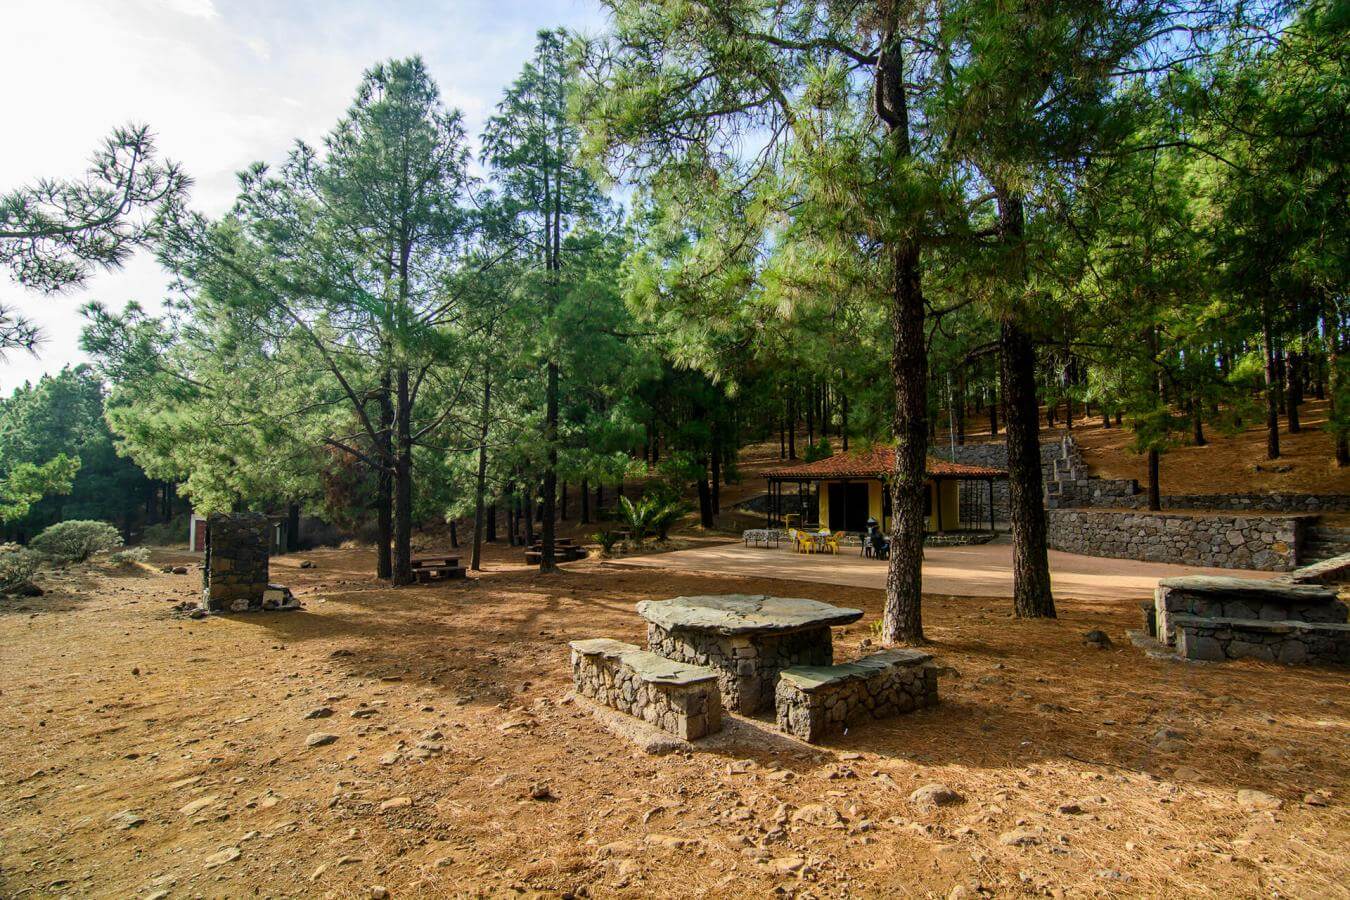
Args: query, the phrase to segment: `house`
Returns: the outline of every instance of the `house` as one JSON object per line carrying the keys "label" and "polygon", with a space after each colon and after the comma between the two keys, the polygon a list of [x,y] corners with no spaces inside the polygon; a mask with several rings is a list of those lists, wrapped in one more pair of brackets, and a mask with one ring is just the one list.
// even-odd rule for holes
{"label": "house", "polygon": [[[817,522],[833,531],[863,532],[870,517],[876,519],[884,530],[890,530],[891,496],[887,486],[896,465],[893,447],[877,446],[860,451],[839,453],[814,462],[768,470],[763,474],[768,483],[770,499],[768,517],[770,525],[786,523],[789,517],[796,517],[798,522],[809,522],[813,514]],[[961,522],[960,484],[985,484],[990,501],[982,508],[993,510],[993,481],[1008,477],[1004,469],[951,462],[929,456],[927,460],[926,499],[925,503],[926,531],[939,532],[983,527],[984,523]],[[796,492],[785,491],[783,486],[796,484]],[[987,527],[993,531],[992,517]]]}

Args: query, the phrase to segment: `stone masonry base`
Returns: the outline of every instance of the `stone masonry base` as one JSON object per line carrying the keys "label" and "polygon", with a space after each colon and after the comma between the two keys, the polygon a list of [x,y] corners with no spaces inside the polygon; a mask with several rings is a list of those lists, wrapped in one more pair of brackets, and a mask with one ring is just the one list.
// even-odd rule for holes
{"label": "stone masonry base", "polygon": [[855,722],[887,718],[938,704],[937,672],[929,654],[911,650],[888,650],[844,665],[789,668],[780,673],[776,691],[776,713],[779,729],[811,743],[830,733],[840,731]]}
{"label": "stone masonry base", "polygon": [[573,641],[571,658],[574,686],[577,694],[641,719],[684,740],[695,740],[720,730],[722,726],[722,709],[716,673],[709,669],[663,659],[634,645],[610,640]]}

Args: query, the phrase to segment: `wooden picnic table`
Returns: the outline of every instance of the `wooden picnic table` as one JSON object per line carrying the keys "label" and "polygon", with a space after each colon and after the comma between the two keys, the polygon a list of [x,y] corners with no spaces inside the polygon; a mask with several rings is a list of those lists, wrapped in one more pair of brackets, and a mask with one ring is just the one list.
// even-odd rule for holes
{"label": "wooden picnic table", "polygon": [[713,668],[719,672],[719,684],[725,707],[748,715],[773,706],[779,671],[797,665],[827,666],[833,663],[831,627],[856,622],[863,614],[861,610],[834,606],[809,599],[775,597],[766,595],[709,595],[640,602],[636,610],[648,623],[648,649],[669,659]]}

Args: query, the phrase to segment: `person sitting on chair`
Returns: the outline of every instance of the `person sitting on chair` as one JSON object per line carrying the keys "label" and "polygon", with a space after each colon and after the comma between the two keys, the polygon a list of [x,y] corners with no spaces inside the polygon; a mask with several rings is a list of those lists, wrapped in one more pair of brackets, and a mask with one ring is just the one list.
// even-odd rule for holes
{"label": "person sitting on chair", "polygon": [[889,542],[874,518],[868,518],[866,540],[873,556],[879,559],[888,559],[889,551]]}

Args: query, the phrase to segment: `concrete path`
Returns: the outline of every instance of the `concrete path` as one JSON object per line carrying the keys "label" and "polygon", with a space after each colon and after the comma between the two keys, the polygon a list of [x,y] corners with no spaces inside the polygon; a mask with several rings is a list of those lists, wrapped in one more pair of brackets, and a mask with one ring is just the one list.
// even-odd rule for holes
{"label": "concrete path", "polygon": [[[738,542],[625,559],[611,564],[730,575],[753,576],[880,589],[884,589],[887,569],[885,562],[859,557],[857,548],[846,549],[840,555],[796,554],[786,549],[748,548]],[[1084,556],[1051,550],[1049,556],[1053,587],[1056,597],[1095,600],[1145,599],[1152,596],[1158,579],[1179,575],[1212,574],[1268,579],[1279,573],[1197,567]],[[1005,536],[989,544],[927,548],[923,568],[924,593],[988,597],[1011,597],[1012,588],[1012,541]]]}

